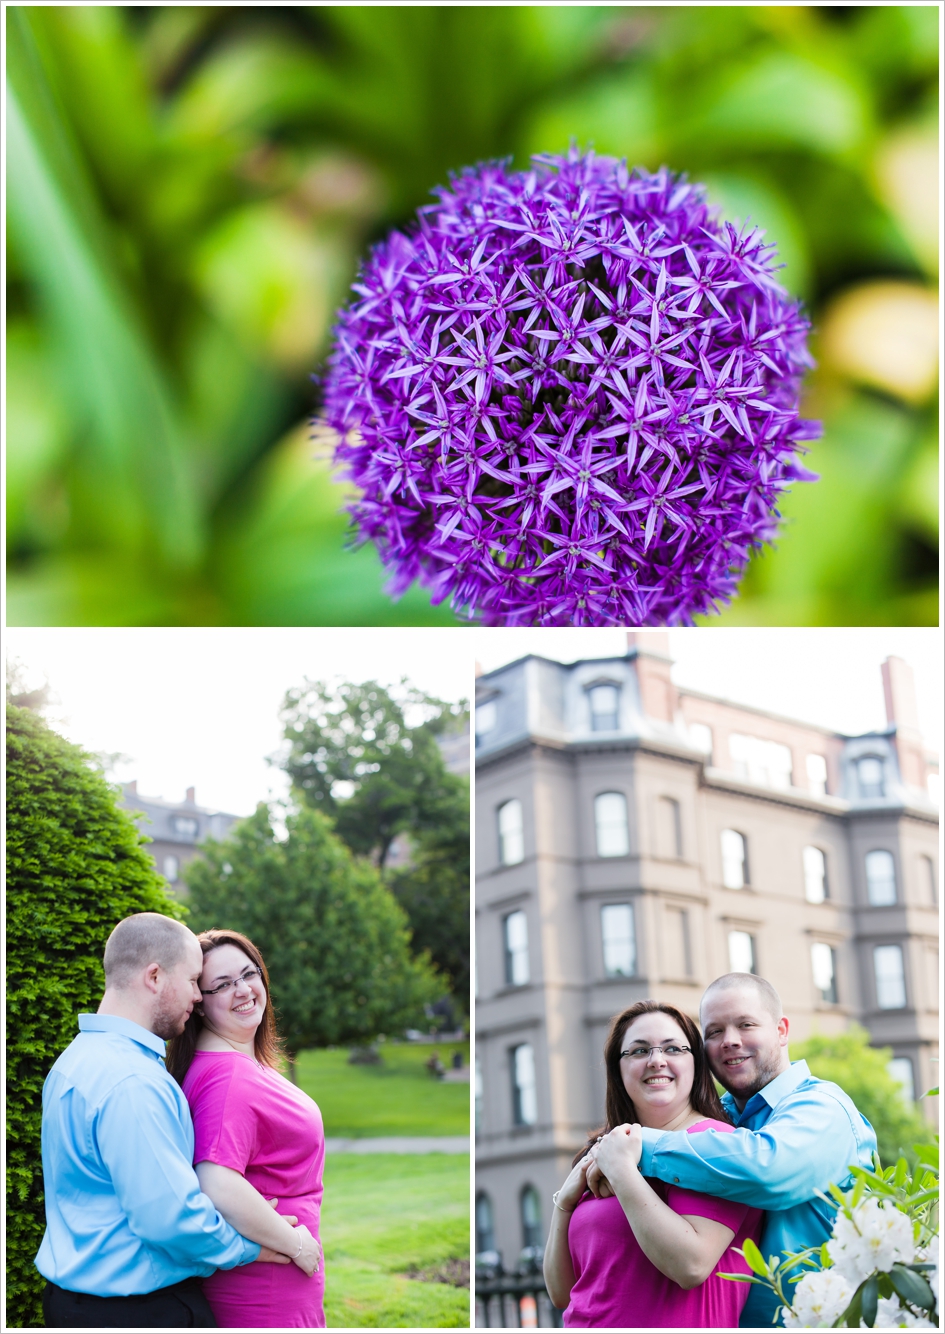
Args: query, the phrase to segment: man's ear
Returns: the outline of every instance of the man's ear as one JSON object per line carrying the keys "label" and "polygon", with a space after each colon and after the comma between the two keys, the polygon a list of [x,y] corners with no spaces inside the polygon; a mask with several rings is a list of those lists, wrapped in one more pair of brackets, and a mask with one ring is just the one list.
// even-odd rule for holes
{"label": "man's ear", "polygon": [[787,1046],[789,1040],[788,1036],[789,1032],[789,1021],[786,1016],[782,1016],[778,1024],[778,1029],[781,1041],[780,1046]]}
{"label": "man's ear", "polygon": [[159,963],[155,962],[148,965],[143,973],[143,979],[146,989],[155,994],[160,988],[160,978],[163,971]]}

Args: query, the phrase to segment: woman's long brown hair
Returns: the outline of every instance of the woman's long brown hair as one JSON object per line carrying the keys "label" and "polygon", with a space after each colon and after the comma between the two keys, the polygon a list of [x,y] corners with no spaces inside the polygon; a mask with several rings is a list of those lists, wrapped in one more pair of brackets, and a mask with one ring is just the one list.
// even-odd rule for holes
{"label": "woman's long brown hair", "polygon": [[640,1122],[633,1103],[624,1086],[620,1065],[620,1055],[626,1030],[631,1023],[642,1015],[661,1012],[672,1018],[684,1034],[694,1059],[694,1075],[690,1101],[693,1110],[708,1118],[730,1122],[730,1118],[722,1107],[705,1054],[702,1037],[696,1022],[671,1005],[644,999],[614,1016],[604,1048],[607,1084],[605,1106],[606,1124],[591,1133],[586,1144],[574,1158],[572,1165],[576,1164],[599,1137],[621,1124]]}
{"label": "woman's long brown hair", "polygon": [[[254,1038],[255,1057],[260,1063],[277,1069],[283,1056],[282,1042],[277,1035],[275,1017],[271,1000],[268,972],[260,951],[246,936],[236,931],[213,929],[197,935],[204,957],[222,945],[233,945],[244,953],[260,971],[266,997],[266,1005]],[[169,1072],[181,1085],[194,1057],[198,1037],[203,1025],[203,1018],[195,1007],[188,1019],[183,1032],[168,1043],[165,1064]]]}

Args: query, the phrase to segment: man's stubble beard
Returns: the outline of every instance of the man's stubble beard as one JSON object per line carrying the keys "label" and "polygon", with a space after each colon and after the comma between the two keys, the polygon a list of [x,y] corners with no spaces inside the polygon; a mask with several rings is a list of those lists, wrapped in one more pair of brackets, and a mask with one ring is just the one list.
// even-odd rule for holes
{"label": "man's stubble beard", "polygon": [[[733,1096],[743,1103],[767,1086],[780,1072],[780,1047],[759,1067],[754,1081],[749,1085],[732,1086],[725,1077],[727,1073],[723,1067],[721,1071],[710,1065],[713,1075]],[[760,1053],[757,1059],[761,1061]]]}
{"label": "man's stubble beard", "polygon": [[168,1041],[182,1034],[186,1025],[187,1013],[183,1013],[177,1008],[172,1008],[163,1002],[155,1013],[150,1030],[161,1039]]}

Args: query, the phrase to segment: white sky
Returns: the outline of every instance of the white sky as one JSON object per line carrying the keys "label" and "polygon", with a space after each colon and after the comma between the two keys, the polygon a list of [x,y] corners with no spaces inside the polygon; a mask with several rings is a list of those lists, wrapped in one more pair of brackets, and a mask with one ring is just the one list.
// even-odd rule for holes
{"label": "white sky", "polygon": [[415,686],[450,702],[472,697],[473,659],[466,628],[409,628],[242,629],[12,628],[6,631],[6,654],[28,668],[30,685],[49,679],[55,703],[46,716],[61,734],[93,752],[119,752],[132,758],[110,770],[112,781],[138,780],[138,793],[182,801],[187,787],[195,786],[197,803],[239,815],[251,814],[258,801],[283,798],[288,789],[285,773],[265,762],[283,743],[278,714],[286,690],[309,679],[377,680],[384,685],[395,685],[403,675]]}
{"label": "white sky", "polygon": [[[941,631],[930,628],[700,628],[669,630],[670,652],[674,659],[673,680],[680,685],[854,735],[887,725],[880,668],[886,656],[897,655],[913,667],[920,724],[928,744],[940,750],[942,741],[943,688]],[[621,655],[626,650],[626,631],[619,629],[475,629],[470,630],[477,660],[486,672],[532,652],[567,663],[579,658]]]}

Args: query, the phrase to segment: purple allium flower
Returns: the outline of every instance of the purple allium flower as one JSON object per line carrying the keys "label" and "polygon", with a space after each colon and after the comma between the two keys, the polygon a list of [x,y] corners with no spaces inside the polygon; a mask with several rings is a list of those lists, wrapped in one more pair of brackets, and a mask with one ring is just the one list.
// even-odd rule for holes
{"label": "purple allium flower", "polygon": [[809,323],[775,278],[774,252],[758,231],[717,223],[705,201],[705,189],[663,168],[654,175],[573,148],[566,157],[538,156],[527,172],[510,173],[502,162],[467,169],[422,210],[410,235],[394,232],[369,255],[354,286],[355,299],[340,315],[325,388],[326,419],[341,437],[334,456],[361,492],[350,508],[360,538],[373,540],[392,575],[388,591],[397,596],[418,578],[457,610],[488,625],[683,625],[731,598],[751,552],[776,535],[778,494],[792,480],[812,480],[794,456],[820,429],[797,415],[800,377],[811,362],[804,345]]}

